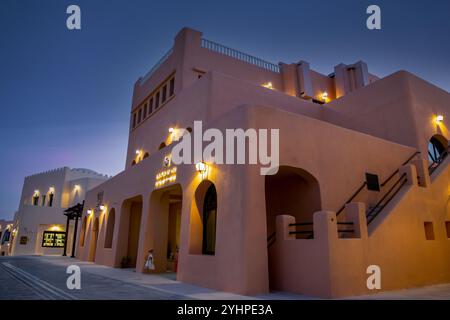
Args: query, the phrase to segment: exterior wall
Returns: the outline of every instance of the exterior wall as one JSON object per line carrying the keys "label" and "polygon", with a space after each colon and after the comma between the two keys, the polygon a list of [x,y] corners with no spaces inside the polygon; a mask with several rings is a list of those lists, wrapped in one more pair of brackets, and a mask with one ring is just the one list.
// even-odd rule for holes
{"label": "exterior wall", "polygon": [[[11,244],[13,240],[14,236],[13,221],[0,220],[0,256],[9,256],[11,253]],[[9,232],[10,234],[9,240],[7,242],[5,236],[5,232]]]}
{"label": "exterior wall", "polygon": [[[62,214],[65,209],[78,203],[82,203],[86,193],[89,189],[105,181],[107,177],[86,169],[72,169],[66,167],[33,175],[25,178],[19,208],[15,218],[16,230],[15,238],[12,251],[13,255],[45,255],[62,254],[63,248],[46,248],[42,247],[42,240],[43,232],[47,230],[60,231],[64,231],[66,227],[67,218]],[[67,244],[67,252],[71,252],[73,233],[73,226],[71,225],[69,231],[69,235],[66,240]],[[39,191],[40,196],[38,205],[34,206],[32,200],[35,191]],[[52,207],[49,206],[48,199],[50,190],[52,190],[54,197]],[[27,244],[21,244],[20,242],[21,237],[27,237]],[[42,194],[46,194],[46,203],[42,206]]]}
{"label": "exterior wall", "polygon": [[[78,258],[119,268],[127,251],[129,235],[129,213],[133,201],[142,202],[136,270],[142,273],[146,255],[151,248],[155,251],[156,272],[166,272],[167,236],[170,195],[182,193],[179,257],[177,279],[211,288],[245,294],[266,293],[273,286],[285,290],[324,297],[337,297],[366,293],[366,267],[371,264],[379,264],[383,271],[383,290],[449,281],[448,257],[438,252],[448,252],[448,240],[443,237],[442,225],[448,217],[447,205],[448,195],[446,165],[439,168],[430,182],[426,163],[427,145],[431,135],[440,134],[447,138],[445,105],[450,99],[449,94],[406,72],[399,72],[381,80],[370,74],[365,63],[336,66],[334,78],[310,70],[308,63],[280,64],[280,72],[269,71],[201,47],[201,33],[185,28],[176,37],[172,52],[147,79],[136,82],[133,95],[132,112],[138,109],[146,97],[163,81],[175,72],[175,96],[133,130],[130,125],[126,170],[87,192],[85,209],[94,212],[84,216],[86,230],[81,230],[77,253]],[[155,188],[155,176],[166,169],[162,163],[176,143],[168,132],[168,128],[183,129],[192,127],[195,120],[202,120],[204,128],[271,128],[280,130],[280,165],[304,170],[318,181],[320,189],[320,211],[309,215],[314,227],[315,239],[293,239],[287,231],[287,224],[294,222],[293,212],[280,212],[276,224],[277,240],[273,249],[267,250],[268,227],[267,222],[266,178],[260,175],[259,165],[211,165],[206,178],[196,173],[194,164],[177,166],[176,180],[161,188]],[[365,181],[365,173],[377,174],[381,183],[399,168],[408,174],[409,182],[367,230],[365,207],[372,205],[377,194],[366,192],[349,203],[340,217],[335,214]],[[196,193],[204,187],[204,180],[214,184],[217,191],[217,230],[215,255],[201,255],[202,210]],[[342,239],[337,231],[337,223],[352,221],[357,228],[355,237]],[[106,227],[112,208],[116,212],[112,248],[105,248]],[[424,241],[423,222],[429,220],[440,226],[434,242]],[[150,153],[148,157],[131,166],[136,156],[135,149]],[[322,106],[308,100],[321,98],[326,90],[330,102]],[[410,162],[415,166],[401,166],[418,151],[422,153]],[[437,126],[433,118],[438,114],[444,115],[444,121]],[[261,86],[272,81],[273,90]],[[160,142],[168,145],[159,151]],[[417,186],[417,172],[422,186]]]}
{"label": "exterior wall", "polygon": [[[365,206],[361,204],[351,204],[360,233],[358,239],[339,239],[334,212],[317,212],[314,217],[315,240],[295,240],[289,233],[289,223],[295,223],[295,218],[288,216],[278,216],[277,241],[272,249],[277,265],[276,272],[279,289],[310,295],[325,297],[339,297],[374,293],[366,287],[366,268],[371,265],[379,266],[381,271],[381,291],[424,286],[450,281],[450,255],[441,253],[450,251],[450,235],[445,228],[450,219],[448,208],[448,190],[450,169],[448,159],[431,179],[431,184],[427,187],[418,186],[416,179],[410,179],[408,186],[399,193],[398,197],[391,202],[386,210],[367,228],[365,217]],[[435,237],[432,241],[425,238],[424,222],[432,222]],[[411,177],[417,174],[416,167],[412,165],[406,169],[411,171]]]}

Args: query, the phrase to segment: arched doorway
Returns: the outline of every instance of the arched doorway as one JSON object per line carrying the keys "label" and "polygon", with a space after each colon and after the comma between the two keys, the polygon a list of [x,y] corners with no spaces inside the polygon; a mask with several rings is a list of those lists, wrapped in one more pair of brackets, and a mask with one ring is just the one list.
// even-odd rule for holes
{"label": "arched doorway", "polygon": [[295,217],[297,223],[304,223],[302,234],[297,234],[297,238],[304,239],[312,238],[312,233],[307,233],[312,231],[313,214],[321,209],[321,202],[320,187],[317,179],[311,174],[303,169],[286,166],[281,166],[276,175],[268,176],[265,177],[265,189],[266,217],[268,248],[268,257],[269,283],[270,289],[277,289],[277,264],[276,253],[273,245],[276,240],[274,237],[276,229],[276,217],[279,215],[289,215]]}
{"label": "arched doorway", "polygon": [[428,146],[428,150],[429,162],[431,163],[435,163],[439,164],[447,155],[448,151],[447,152],[448,146],[448,140],[443,136],[439,134],[435,134],[429,141]]}
{"label": "arched doorway", "polygon": [[107,219],[105,238],[104,248],[112,248],[114,232],[115,222],[115,210],[116,209],[112,208],[109,213]]}
{"label": "arched doorway", "polygon": [[98,236],[99,226],[99,218],[97,217],[95,217],[92,229],[91,238],[90,244],[88,261],[94,262],[95,260],[96,251],[97,245]]}
{"label": "arched doorway", "polygon": [[138,196],[128,199],[123,202],[120,216],[119,231],[116,252],[116,265],[125,268],[135,268],[136,266],[139,241],[142,212],[143,205],[141,196]]}
{"label": "arched doorway", "polygon": [[178,269],[178,260],[180,248],[181,221],[182,203],[182,190],[181,185],[177,184],[172,186],[154,191],[150,197],[150,218],[146,227],[148,236],[144,247],[144,255],[147,256],[150,249],[153,249],[153,253],[155,268],[154,272],[167,274],[175,280]]}

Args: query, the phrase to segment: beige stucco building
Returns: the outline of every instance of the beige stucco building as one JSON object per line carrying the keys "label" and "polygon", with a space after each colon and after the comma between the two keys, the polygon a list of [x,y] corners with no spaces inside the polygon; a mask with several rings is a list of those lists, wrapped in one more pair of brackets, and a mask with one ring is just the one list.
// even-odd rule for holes
{"label": "beige stucco building", "polygon": [[106,181],[108,177],[88,169],[63,167],[39,173],[25,177],[18,211],[15,215],[12,246],[12,255],[61,255],[66,241],[68,256],[71,252],[74,228],[74,222],[70,223],[66,239],[67,218],[63,215],[64,210],[79,203],[83,203],[86,193],[90,189]]}
{"label": "beige stucco building", "polygon": [[[131,267],[142,273],[148,251],[153,248],[157,272],[176,271],[178,280],[216,289],[245,294],[256,294],[279,290],[321,297],[339,297],[446,282],[450,282],[450,218],[448,205],[450,168],[447,159],[450,94],[404,70],[381,79],[370,73],[364,61],[350,65],[338,64],[330,76],[313,71],[307,62],[273,64],[205,39],[200,32],[185,27],[175,38],[174,45],[149,73],[135,82],[130,118],[130,129],[125,171],[87,192],[84,215],[77,252],[79,258],[114,267]],[[279,129],[279,167],[276,175],[260,175],[260,165],[244,165],[218,164],[206,158],[200,167],[197,163],[176,165],[170,162],[171,150],[192,131],[194,121],[202,121],[204,128]],[[367,280],[374,265],[381,271],[381,289],[369,290]]]}

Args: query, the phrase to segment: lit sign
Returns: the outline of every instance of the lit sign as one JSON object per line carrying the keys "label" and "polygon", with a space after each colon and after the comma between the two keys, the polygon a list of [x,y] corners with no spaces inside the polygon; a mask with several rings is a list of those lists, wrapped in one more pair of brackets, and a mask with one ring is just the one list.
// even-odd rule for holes
{"label": "lit sign", "polygon": [[59,247],[64,247],[65,239],[65,232],[44,231],[43,236],[42,243],[42,247],[54,247],[52,248]]}
{"label": "lit sign", "polygon": [[176,175],[177,169],[178,168],[174,167],[173,168],[165,170],[161,172],[156,175],[155,187],[158,188],[163,186],[169,183],[176,181]]}

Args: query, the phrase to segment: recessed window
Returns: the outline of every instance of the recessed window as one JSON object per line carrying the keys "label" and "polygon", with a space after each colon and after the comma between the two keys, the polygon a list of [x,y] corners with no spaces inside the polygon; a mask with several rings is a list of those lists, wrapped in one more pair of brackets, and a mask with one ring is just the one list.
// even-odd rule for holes
{"label": "recessed window", "polygon": [[447,238],[450,239],[450,221],[446,221],[445,223],[446,231]]}
{"label": "recessed window", "polygon": [[166,146],[165,142],[162,142],[159,147],[159,151],[160,150],[166,147]]}
{"label": "recessed window", "polygon": [[424,226],[425,232],[426,240],[435,240],[434,230],[433,227],[433,223],[431,222],[424,222]]}
{"label": "recessed window", "polygon": [[42,195],[42,204],[41,202],[42,206],[45,206],[46,202],[46,195]]}
{"label": "recessed window", "polygon": [[162,102],[163,104],[166,100],[167,96],[167,85],[164,85],[162,89]]}
{"label": "recessed window", "polygon": [[140,123],[142,119],[142,109],[139,109],[138,114],[138,123]]}
{"label": "recessed window", "polygon": [[147,115],[147,111],[148,107],[146,102],[144,105],[143,111],[144,109],[143,114],[143,118],[145,119]]}
{"label": "recessed window", "polygon": [[208,255],[215,255],[216,231],[217,205],[217,195],[215,186],[211,185],[208,189],[205,196],[203,208],[203,242],[202,253]]}
{"label": "recessed window", "polygon": [[34,206],[38,206],[39,196],[40,195],[36,195],[34,196],[33,197],[33,204]]}
{"label": "recessed window", "polygon": [[169,90],[169,96],[173,96],[174,94],[174,83],[175,79],[173,77],[170,81]]}
{"label": "recessed window", "polygon": [[152,97],[149,102],[149,113],[150,115],[153,111],[153,97]]}
{"label": "recessed window", "polygon": [[159,106],[160,100],[160,92],[157,92],[155,99],[155,108],[156,110]]}
{"label": "recessed window", "polygon": [[53,204],[54,194],[52,193],[49,194],[48,206],[51,207],[52,207]]}
{"label": "recessed window", "polygon": [[136,124],[137,116],[135,112],[133,115],[133,126],[131,127],[135,128]]}

